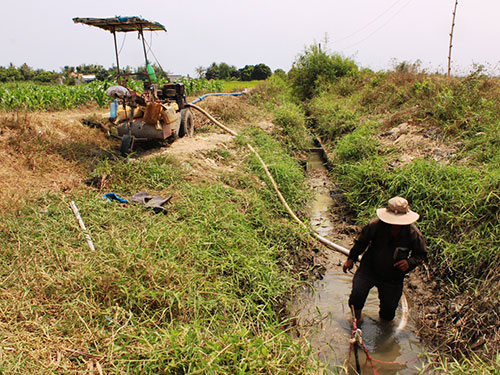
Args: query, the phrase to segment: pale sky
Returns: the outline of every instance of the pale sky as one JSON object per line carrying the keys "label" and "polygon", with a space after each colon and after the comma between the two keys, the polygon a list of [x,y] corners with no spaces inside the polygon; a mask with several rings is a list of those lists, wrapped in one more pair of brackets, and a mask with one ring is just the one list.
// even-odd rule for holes
{"label": "pale sky", "polygon": [[[145,1],[135,0],[44,0],[2,0],[2,21],[0,25],[0,66],[6,66],[11,62],[17,66],[26,63],[31,67],[59,71],[64,65],[97,64],[109,67],[115,63],[112,33],[73,22],[73,17],[91,17],[138,16],[159,22],[167,28],[167,32],[145,33],[148,43],[152,42],[151,60],[155,62],[155,55],[163,68],[171,73],[195,76],[195,67],[224,62],[240,68],[247,64],[265,63],[273,70],[280,68],[288,71],[296,57],[308,45],[321,42],[324,48],[325,34],[329,38],[327,49],[353,59],[360,67],[381,70],[393,68],[393,60],[415,62],[418,58],[427,70],[446,72],[452,12],[456,0],[255,0],[249,1],[227,0],[186,1],[156,0]],[[500,75],[500,0],[460,0],[458,4],[452,52],[452,73],[457,74],[468,73],[474,63],[486,65],[493,74]],[[123,46],[119,65],[136,67],[143,64],[142,46],[137,39],[137,33],[119,33],[118,46]]]}

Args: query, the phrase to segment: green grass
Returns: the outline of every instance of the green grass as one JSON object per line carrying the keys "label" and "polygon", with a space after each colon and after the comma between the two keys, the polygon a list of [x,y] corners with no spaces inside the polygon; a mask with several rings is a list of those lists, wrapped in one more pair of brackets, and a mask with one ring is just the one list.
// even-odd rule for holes
{"label": "green grass", "polygon": [[231,92],[237,90],[243,90],[247,88],[252,88],[262,83],[264,81],[259,81],[255,80],[253,81],[223,81],[223,86],[222,91],[227,92]]}
{"label": "green grass", "polygon": [[439,374],[460,375],[464,374],[477,375],[500,375],[500,355],[497,355],[496,358],[492,358],[491,363],[485,361],[476,355],[472,355],[471,359],[465,358],[461,361],[454,360],[448,361],[443,361],[438,367],[433,370],[432,374]]}
{"label": "green grass", "polygon": [[[172,157],[159,156],[138,162],[102,160],[90,176],[107,182],[106,189],[125,197],[141,190],[165,196],[174,195],[166,214],[154,214],[140,205],[130,204],[125,206],[102,199],[102,191],[82,189],[67,196],[60,194],[41,195],[38,200],[14,213],[0,215],[1,266],[0,307],[4,328],[0,328],[3,346],[1,373],[56,373],[82,371],[87,368],[90,354],[97,358],[105,373],[232,374],[301,374],[316,373],[316,364],[310,360],[307,349],[289,335],[289,323],[285,318],[285,302],[302,276],[295,267],[303,251],[311,251],[308,235],[285,217],[274,195],[253,173],[263,174],[252,155],[245,158],[246,169],[224,173],[218,182],[191,181],[186,177],[187,170]],[[268,163],[286,197],[296,209],[304,203],[302,168],[267,135],[255,132],[255,145]],[[97,251],[91,251],[68,205],[70,199],[75,201],[93,239]],[[226,150],[223,157],[231,158]]]}

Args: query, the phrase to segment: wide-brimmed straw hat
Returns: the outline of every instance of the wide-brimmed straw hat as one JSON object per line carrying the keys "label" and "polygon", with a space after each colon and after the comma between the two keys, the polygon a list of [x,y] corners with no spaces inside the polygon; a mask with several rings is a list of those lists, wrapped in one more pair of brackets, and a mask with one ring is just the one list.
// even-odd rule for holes
{"label": "wide-brimmed straw hat", "polygon": [[389,200],[386,208],[381,208],[376,210],[377,215],[379,219],[386,223],[396,225],[408,225],[413,223],[418,220],[420,215],[415,212],[410,210],[408,202],[405,198],[399,197],[394,197]]}

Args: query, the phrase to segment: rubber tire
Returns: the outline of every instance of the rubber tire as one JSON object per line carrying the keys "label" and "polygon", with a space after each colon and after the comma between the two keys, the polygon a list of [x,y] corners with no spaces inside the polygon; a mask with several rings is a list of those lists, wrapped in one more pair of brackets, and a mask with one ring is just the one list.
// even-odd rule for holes
{"label": "rubber tire", "polygon": [[120,153],[121,151],[122,156],[126,156],[131,152],[132,140],[132,136],[128,135],[124,135],[121,140]]}
{"label": "rubber tire", "polygon": [[181,119],[178,133],[178,137],[181,138],[185,136],[192,137],[194,134],[194,120],[193,115],[190,109],[185,109],[181,110]]}

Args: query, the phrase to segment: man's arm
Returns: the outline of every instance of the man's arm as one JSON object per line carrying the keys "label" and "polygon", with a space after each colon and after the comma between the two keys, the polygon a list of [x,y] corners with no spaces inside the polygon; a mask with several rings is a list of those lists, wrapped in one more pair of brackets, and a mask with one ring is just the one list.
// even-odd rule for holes
{"label": "man's arm", "polygon": [[411,254],[408,259],[408,263],[409,267],[407,272],[411,271],[424,262],[427,261],[428,253],[425,241],[423,236],[419,229],[416,226],[412,225],[411,230]]}
{"label": "man's arm", "polygon": [[355,241],[353,246],[350,251],[347,261],[343,264],[343,271],[344,273],[353,268],[354,263],[358,260],[360,255],[365,251],[374,235],[376,223],[378,222],[378,219],[374,219],[364,226],[361,231],[359,235]]}

